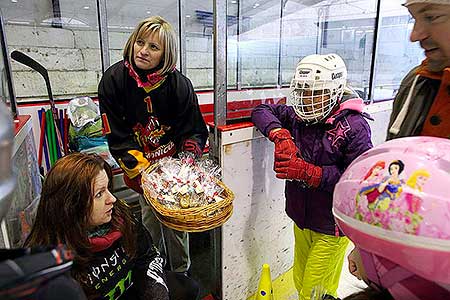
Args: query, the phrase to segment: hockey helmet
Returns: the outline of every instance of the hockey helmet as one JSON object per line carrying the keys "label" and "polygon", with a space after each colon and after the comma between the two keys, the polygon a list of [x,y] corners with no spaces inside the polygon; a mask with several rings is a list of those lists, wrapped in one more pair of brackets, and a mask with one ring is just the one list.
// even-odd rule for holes
{"label": "hockey helmet", "polygon": [[313,123],[319,122],[326,118],[340,100],[343,94],[346,85],[347,75],[347,70],[344,62],[341,57],[336,54],[319,55],[315,54],[304,57],[298,64],[290,86],[290,103],[293,107],[295,112],[302,121]]}

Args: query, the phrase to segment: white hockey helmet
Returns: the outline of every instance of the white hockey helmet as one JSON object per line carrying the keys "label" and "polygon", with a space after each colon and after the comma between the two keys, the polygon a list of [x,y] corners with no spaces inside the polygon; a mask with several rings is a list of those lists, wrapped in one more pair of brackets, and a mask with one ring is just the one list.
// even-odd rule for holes
{"label": "white hockey helmet", "polygon": [[345,88],[347,77],[347,70],[344,62],[340,56],[336,54],[319,55],[316,54],[307,56],[300,61],[297,66],[294,77],[291,82],[290,103],[293,107],[295,112],[303,121],[314,123],[320,122],[328,116],[341,98]]}
{"label": "white hockey helmet", "polygon": [[16,178],[13,172],[12,158],[13,144],[13,123],[10,112],[2,101],[0,99],[0,221],[6,216],[12,200],[12,194],[15,188],[16,182]]}

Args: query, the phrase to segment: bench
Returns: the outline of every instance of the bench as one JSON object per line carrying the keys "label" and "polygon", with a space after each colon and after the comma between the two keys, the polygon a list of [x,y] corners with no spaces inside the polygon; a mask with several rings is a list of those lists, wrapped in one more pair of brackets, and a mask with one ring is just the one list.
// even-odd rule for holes
{"label": "bench", "polygon": [[[286,104],[286,97],[279,97],[275,98],[256,99],[250,100],[242,100],[232,101],[227,103],[227,121],[232,121],[243,120],[247,121],[251,116],[252,111],[257,105],[262,104]],[[200,109],[204,119],[207,124],[209,125],[214,122],[214,104],[206,104],[200,105]]]}

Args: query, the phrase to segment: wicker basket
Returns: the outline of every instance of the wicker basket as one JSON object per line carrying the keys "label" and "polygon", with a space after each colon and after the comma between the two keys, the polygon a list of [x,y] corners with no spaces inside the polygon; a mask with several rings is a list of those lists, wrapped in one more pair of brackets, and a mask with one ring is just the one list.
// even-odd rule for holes
{"label": "wicker basket", "polygon": [[230,218],[233,210],[232,203],[234,196],[233,192],[220,181],[216,179],[216,183],[224,189],[220,196],[224,199],[224,200],[201,207],[173,209],[167,207],[163,205],[155,198],[151,197],[147,187],[143,184],[144,195],[146,200],[154,209],[155,214],[159,221],[168,227],[179,231],[192,232],[203,232],[220,226]]}

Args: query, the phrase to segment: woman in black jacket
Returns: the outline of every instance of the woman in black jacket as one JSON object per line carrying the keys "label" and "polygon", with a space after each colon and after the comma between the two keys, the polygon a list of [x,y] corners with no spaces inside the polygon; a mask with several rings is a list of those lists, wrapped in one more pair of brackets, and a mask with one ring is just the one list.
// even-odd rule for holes
{"label": "woman in black jacket", "polygon": [[[106,70],[98,86],[98,95],[104,130],[108,140],[109,150],[124,172],[124,182],[132,189],[142,194],[140,173],[153,163],[164,157],[174,156],[183,151],[193,152],[197,157],[202,155],[208,134],[191,81],[176,69],[177,55],[177,37],[172,26],[165,20],[157,15],[141,21],[130,36],[124,48],[123,59]],[[168,258],[171,271],[182,272],[188,271],[190,264],[188,235],[184,232],[175,231],[164,226],[157,220],[145,200],[141,199],[142,216],[144,224],[151,233],[159,250]]]}
{"label": "woman in black jacket", "polygon": [[151,237],[142,224],[133,219],[126,204],[111,194],[112,172],[108,164],[100,157],[86,154],[74,153],[61,158],[49,172],[44,182],[36,219],[30,234],[25,243],[27,247],[34,246],[64,244],[75,253],[72,275],[80,284],[89,299],[153,299],[157,300],[178,299],[197,299],[198,288],[193,280],[179,274],[166,274],[163,270],[164,261],[153,244]]}

